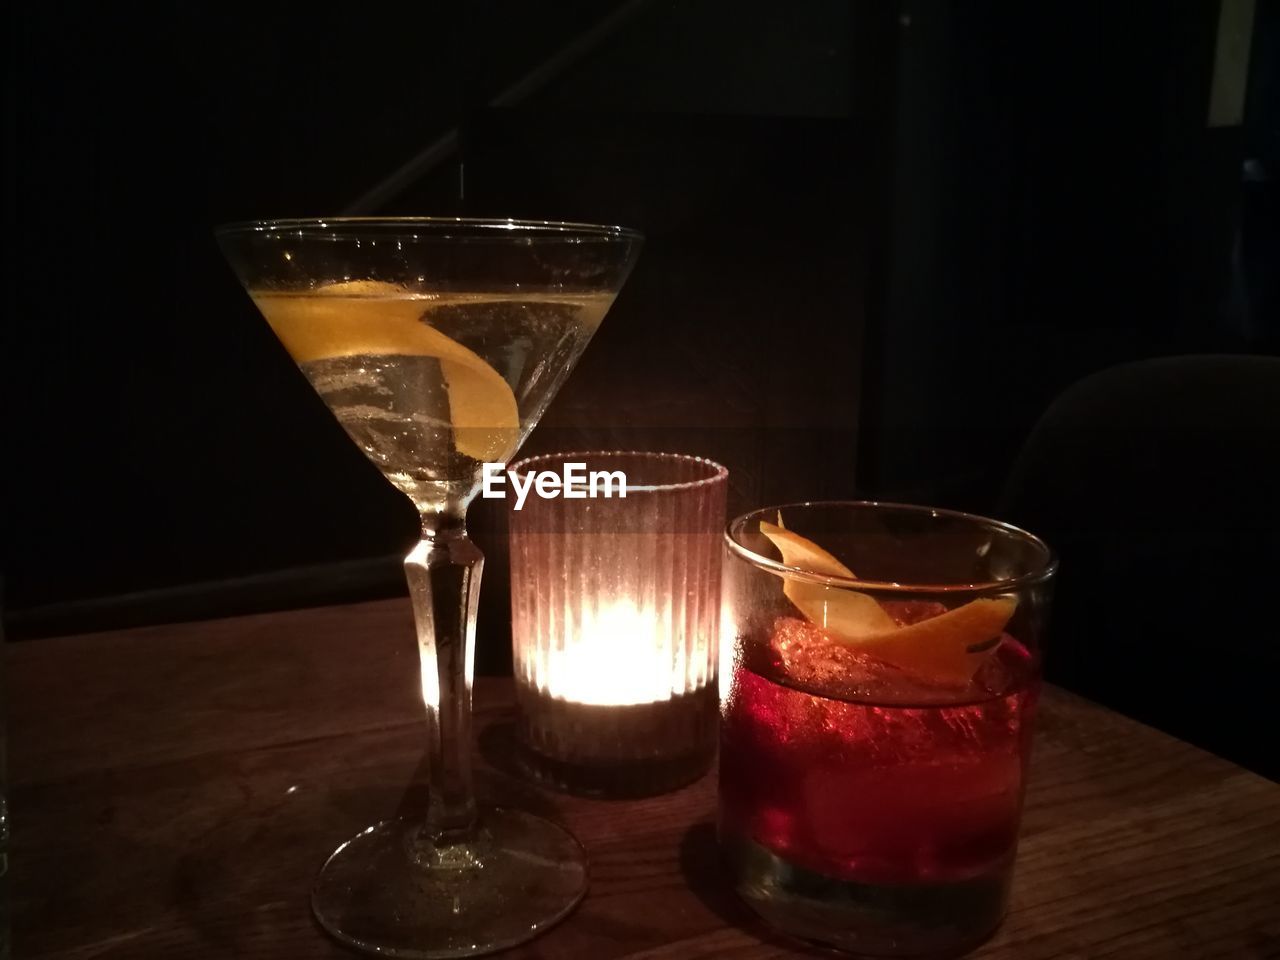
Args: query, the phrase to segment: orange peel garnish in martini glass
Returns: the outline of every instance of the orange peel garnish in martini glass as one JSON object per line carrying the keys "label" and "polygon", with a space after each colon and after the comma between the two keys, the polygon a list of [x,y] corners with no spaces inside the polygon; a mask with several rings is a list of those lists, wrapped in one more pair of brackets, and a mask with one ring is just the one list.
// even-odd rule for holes
{"label": "orange peel garnish in martini glass", "polygon": [[365,279],[325,283],[303,297],[254,293],[255,303],[289,354],[300,364],[339,357],[396,355],[430,357],[438,360],[449,398],[450,419],[458,452],[481,462],[504,460],[513,450],[519,438],[519,411],[513,391],[501,374],[471,350],[424,322],[432,301],[415,295],[399,284]]}

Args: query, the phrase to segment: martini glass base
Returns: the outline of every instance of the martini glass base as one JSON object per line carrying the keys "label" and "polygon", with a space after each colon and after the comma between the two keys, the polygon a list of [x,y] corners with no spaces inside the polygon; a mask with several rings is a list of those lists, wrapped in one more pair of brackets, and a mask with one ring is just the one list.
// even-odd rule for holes
{"label": "martini glass base", "polygon": [[567,831],[549,821],[515,810],[481,807],[476,834],[466,841],[437,849],[424,840],[421,822],[391,819],[369,828],[337,849],[323,867],[312,891],[312,909],[320,925],[339,942],[372,955],[417,960],[470,957],[510,948],[540,934],[570,913],[587,891],[587,865],[583,848]]}

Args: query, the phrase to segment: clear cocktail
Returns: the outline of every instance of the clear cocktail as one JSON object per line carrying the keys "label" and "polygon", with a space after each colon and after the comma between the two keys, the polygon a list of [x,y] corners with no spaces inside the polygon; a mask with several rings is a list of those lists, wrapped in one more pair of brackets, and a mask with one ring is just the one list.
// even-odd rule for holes
{"label": "clear cocktail", "polygon": [[477,804],[472,786],[470,720],[476,609],[483,558],[466,534],[465,515],[487,462],[505,463],[532,429],[594,333],[632,266],[640,244],[638,234],[618,228],[516,221],[341,219],[252,222],[219,230],[221,247],[276,335],[352,439],[418,510],[421,538],[404,561],[416,622],[429,763],[429,804],[421,816],[371,824],[332,853],[312,889],[312,909],[322,926],[341,942],[380,956],[433,960],[491,952],[523,942],[567,914],[586,891],[585,854],[567,830],[523,811]]}

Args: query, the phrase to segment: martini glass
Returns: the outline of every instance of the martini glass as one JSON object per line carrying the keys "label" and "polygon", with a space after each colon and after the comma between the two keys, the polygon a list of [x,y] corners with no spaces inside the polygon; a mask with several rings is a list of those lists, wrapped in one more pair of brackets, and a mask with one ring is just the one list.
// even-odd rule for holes
{"label": "martini glass", "polygon": [[387,820],[364,829],[330,855],[312,890],[312,908],[322,928],[347,945],[381,956],[412,958],[464,957],[499,950],[532,938],[567,914],[585,893],[587,871],[583,849],[563,827],[519,810],[477,805],[473,794],[470,727],[476,611],[483,557],[466,533],[465,510],[477,491],[484,462],[507,462],[537,422],[599,325],[634,263],[641,237],[623,228],[499,220],[334,218],[253,222],[219,228],[219,244],[261,313],[354,442],[414,504],[421,518],[421,539],[405,560],[419,646],[430,781],[427,810],[419,819]]}

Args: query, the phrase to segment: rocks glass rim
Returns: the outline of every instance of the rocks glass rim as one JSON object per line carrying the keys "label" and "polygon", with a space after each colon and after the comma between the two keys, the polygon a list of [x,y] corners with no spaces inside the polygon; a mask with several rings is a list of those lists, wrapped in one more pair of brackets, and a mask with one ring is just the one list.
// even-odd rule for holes
{"label": "rocks glass rim", "polygon": [[[837,587],[855,588],[861,591],[892,593],[963,593],[1004,592],[1042,584],[1052,580],[1058,569],[1058,558],[1051,548],[1039,537],[1017,526],[980,515],[961,511],[910,504],[868,500],[828,500],[824,501],[800,501],[763,507],[742,514],[729,522],[724,531],[724,544],[733,555],[759,568],[781,576]],[[751,524],[764,520],[773,523],[777,512],[792,508],[803,509],[824,507],[862,510],[936,518],[947,518],[972,524],[1029,546],[1040,560],[1033,569],[1011,578],[976,582],[909,583],[871,580],[820,574],[761,555],[746,545],[741,538]]]}

